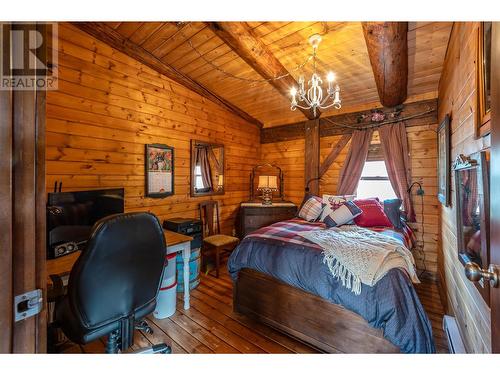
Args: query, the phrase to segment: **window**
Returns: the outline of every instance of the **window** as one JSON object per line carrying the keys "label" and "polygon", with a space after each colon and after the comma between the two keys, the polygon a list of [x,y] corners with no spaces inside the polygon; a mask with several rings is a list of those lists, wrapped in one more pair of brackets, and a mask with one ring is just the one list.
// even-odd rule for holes
{"label": "window", "polygon": [[204,186],[201,174],[201,166],[196,164],[194,172],[195,178],[195,189],[198,191],[205,189],[205,186]]}
{"label": "window", "polygon": [[366,161],[362,173],[357,190],[357,198],[363,199],[364,198],[371,198],[378,197],[382,201],[386,199],[397,198],[389,180],[387,170],[384,161]]}

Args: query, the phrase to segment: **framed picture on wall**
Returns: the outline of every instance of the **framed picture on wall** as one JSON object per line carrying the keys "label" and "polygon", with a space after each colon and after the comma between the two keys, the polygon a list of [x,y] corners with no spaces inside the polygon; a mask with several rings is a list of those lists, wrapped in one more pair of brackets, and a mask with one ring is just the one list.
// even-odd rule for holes
{"label": "framed picture on wall", "polygon": [[482,137],[490,133],[491,101],[490,75],[491,67],[491,46],[492,22],[481,22],[478,30],[477,67],[476,65],[477,73],[476,81],[477,103],[476,137]]}
{"label": "framed picture on wall", "polygon": [[163,144],[147,144],[145,148],[146,188],[146,196],[154,198],[163,198],[174,194],[174,148]]}
{"label": "framed picture on wall", "polygon": [[447,114],[439,126],[437,135],[438,141],[438,199],[443,205],[448,206],[450,205],[450,118]]}

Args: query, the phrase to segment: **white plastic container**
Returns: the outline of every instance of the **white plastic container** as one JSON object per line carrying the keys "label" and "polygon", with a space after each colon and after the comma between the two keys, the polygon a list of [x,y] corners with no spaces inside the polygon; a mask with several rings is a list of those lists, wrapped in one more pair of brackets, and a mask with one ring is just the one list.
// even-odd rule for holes
{"label": "white plastic container", "polygon": [[167,318],[171,316],[175,313],[176,309],[176,302],[177,292],[176,294],[177,281],[174,276],[172,279],[172,284],[160,288],[160,290],[158,294],[156,307],[153,313],[154,317],[158,319],[163,319]]}
{"label": "white plastic container", "polygon": [[171,253],[173,254],[168,254],[166,257],[166,261],[167,265],[165,266],[163,271],[162,280],[160,288],[163,288],[170,285],[175,281],[176,277],[176,253]]}

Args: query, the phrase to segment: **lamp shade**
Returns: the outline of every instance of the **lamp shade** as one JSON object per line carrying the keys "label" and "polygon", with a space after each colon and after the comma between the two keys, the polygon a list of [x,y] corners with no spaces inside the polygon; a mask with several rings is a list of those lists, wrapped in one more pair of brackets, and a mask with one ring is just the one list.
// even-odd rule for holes
{"label": "lamp shade", "polygon": [[277,189],[277,176],[259,176],[258,190],[259,189],[267,189],[265,188],[272,189]]}

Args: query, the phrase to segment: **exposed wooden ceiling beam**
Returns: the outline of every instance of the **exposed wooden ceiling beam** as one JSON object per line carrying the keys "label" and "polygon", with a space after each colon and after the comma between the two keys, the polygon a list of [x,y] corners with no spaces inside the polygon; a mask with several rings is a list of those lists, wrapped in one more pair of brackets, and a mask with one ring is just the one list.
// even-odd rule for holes
{"label": "exposed wooden ceiling beam", "polygon": [[[255,34],[246,22],[207,22],[207,24],[214,32],[224,42],[251,67],[265,79],[271,79],[278,76],[288,74],[287,70],[260,39]],[[269,81],[280,93],[288,99],[290,99],[290,89],[299,85],[291,75],[288,76],[282,79]],[[298,108],[308,119],[314,119],[315,117],[311,111]]]}
{"label": "exposed wooden ceiling beam", "polygon": [[403,103],[407,97],[408,71],[408,45],[407,40],[408,26],[408,22],[362,22],[363,31],[380,99],[381,104],[387,107],[395,106]]}
{"label": "exposed wooden ceiling beam", "polygon": [[72,24],[85,32],[125,54],[137,60],[169,78],[213,102],[222,106],[247,121],[262,128],[263,124],[259,121],[221,97],[212,92],[205,87],[159,59],[143,48],[125,38],[115,30],[104,23],[98,22],[75,22]]}

